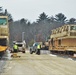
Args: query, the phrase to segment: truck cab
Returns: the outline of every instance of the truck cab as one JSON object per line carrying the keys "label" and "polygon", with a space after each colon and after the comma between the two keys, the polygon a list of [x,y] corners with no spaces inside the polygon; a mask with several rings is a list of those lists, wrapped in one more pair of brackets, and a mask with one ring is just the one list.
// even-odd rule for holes
{"label": "truck cab", "polygon": [[35,53],[37,49],[37,43],[34,43],[30,48],[30,54]]}
{"label": "truck cab", "polygon": [[1,16],[0,17],[0,55],[2,55],[5,51],[5,49],[6,51],[9,45],[9,29],[8,16],[3,15]]}
{"label": "truck cab", "polygon": [[16,42],[16,43],[18,47],[18,51],[24,53],[25,53],[26,47],[26,43],[20,41]]}

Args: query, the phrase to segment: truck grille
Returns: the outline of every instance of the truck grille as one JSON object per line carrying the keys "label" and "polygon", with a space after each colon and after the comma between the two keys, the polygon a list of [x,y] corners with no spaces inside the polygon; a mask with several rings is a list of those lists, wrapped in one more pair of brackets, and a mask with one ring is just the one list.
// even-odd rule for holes
{"label": "truck grille", "polygon": [[70,36],[76,36],[76,32],[70,32]]}

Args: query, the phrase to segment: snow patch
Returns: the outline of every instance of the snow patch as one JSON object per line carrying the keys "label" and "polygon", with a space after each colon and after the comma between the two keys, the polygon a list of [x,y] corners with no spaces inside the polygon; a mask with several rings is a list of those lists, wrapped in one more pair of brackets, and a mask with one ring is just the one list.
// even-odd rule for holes
{"label": "snow patch", "polygon": [[56,55],[52,54],[49,55],[52,56],[56,57]]}

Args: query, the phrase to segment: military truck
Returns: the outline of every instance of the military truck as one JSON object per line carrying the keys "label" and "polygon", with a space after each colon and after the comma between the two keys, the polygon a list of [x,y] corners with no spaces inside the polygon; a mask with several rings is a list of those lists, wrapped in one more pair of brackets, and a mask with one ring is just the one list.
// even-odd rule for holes
{"label": "military truck", "polygon": [[41,47],[42,50],[48,50],[49,46],[49,45],[48,41],[44,41],[46,42],[42,42]]}
{"label": "military truck", "polygon": [[2,55],[8,47],[9,45],[9,29],[8,20],[8,16],[3,16],[5,15],[1,16],[0,17],[0,55]]}
{"label": "military truck", "polygon": [[53,29],[51,34],[50,37],[49,45],[49,49],[51,52],[64,53],[71,55],[72,55],[76,54],[76,25],[72,24],[68,25],[64,25],[55,29]]}
{"label": "military truck", "polygon": [[15,44],[17,44],[18,47],[18,51],[24,53],[25,53],[26,49],[26,42],[25,41],[21,42],[23,41],[16,41]]}

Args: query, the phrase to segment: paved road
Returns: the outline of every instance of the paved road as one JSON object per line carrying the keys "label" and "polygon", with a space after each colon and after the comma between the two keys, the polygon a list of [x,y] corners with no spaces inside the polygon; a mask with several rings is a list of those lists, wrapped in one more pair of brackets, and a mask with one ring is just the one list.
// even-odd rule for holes
{"label": "paved road", "polygon": [[10,60],[7,60],[6,62],[6,66],[5,64],[4,69],[2,73],[0,74],[3,75],[76,75],[76,61],[74,60],[69,59],[71,58],[64,58],[56,56],[51,54],[49,55],[50,54],[46,55],[44,54],[38,55],[34,54],[30,55],[28,51],[26,54],[21,53],[17,54],[22,56],[19,58],[14,58]]}

